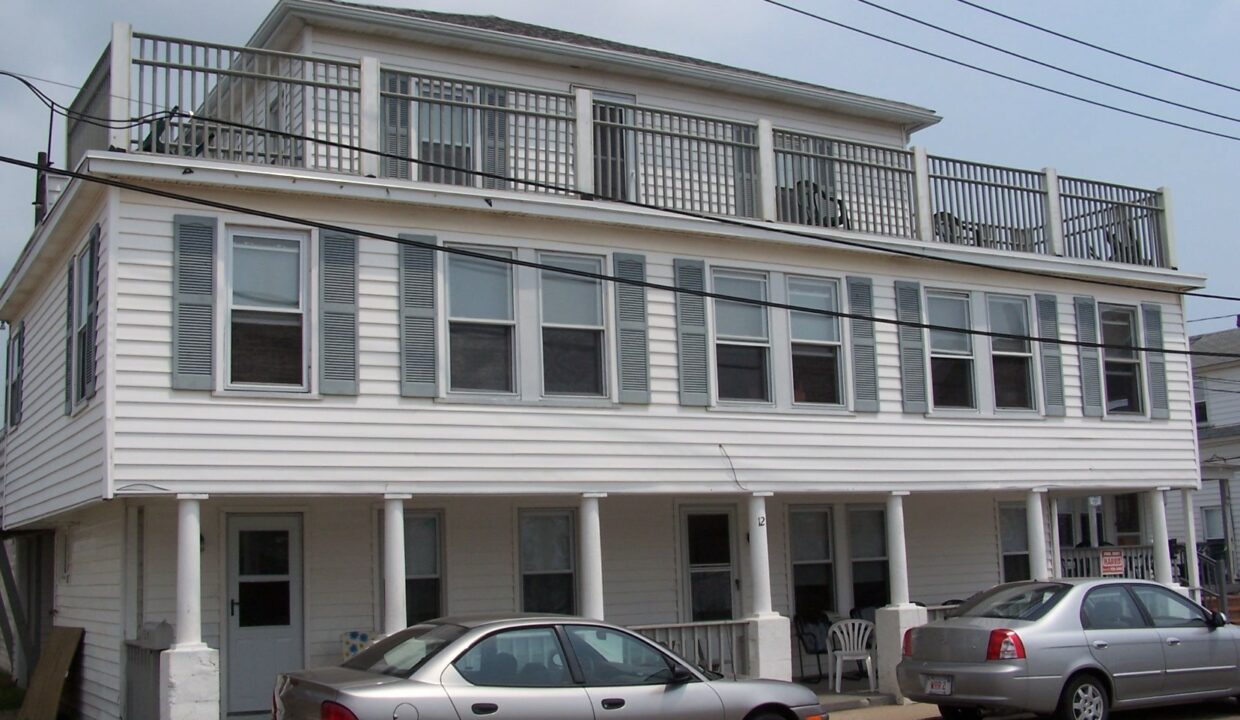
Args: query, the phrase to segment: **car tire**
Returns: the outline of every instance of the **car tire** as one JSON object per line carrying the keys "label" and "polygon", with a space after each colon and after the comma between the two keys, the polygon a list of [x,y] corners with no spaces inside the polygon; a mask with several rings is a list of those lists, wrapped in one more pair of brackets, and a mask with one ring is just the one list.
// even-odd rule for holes
{"label": "car tire", "polygon": [[1061,695],[1056,716],[1062,720],[1106,720],[1109,716],[1109,698],[1107,689],[1103,682],[1095,676],[1086,674],[1077,676],[1070,681]]}
{"label": "car tire", "polygon": [[786,720],[785,716],[777,712],[770,710],[764,710],[748,716],[747,716],[745,720]]}
{"label": "car tire", "polygon": [[946,705],[938,705],[938,710],[942,720],[978,720],[982,715],[981,709],[977,707],[951,706]]}

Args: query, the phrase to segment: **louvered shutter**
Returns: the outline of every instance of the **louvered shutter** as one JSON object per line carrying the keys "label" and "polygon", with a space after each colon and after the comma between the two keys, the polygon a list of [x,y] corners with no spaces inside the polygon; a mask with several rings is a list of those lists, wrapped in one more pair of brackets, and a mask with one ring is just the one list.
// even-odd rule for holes
{"label": "louvered shutter", "polygon": [[1035,298],[1037,312],[1038,336],[1047,342],[1039,343],[1045,415],[1059,417],[1064,416],[1066,411],[1061,350],[1059,343],[1059,330],[1057,296],[1048,294],[1037,294]]}
{"label": "louvered shutter", "polygon": [[65,352],[64,403],[64,412],[67,416],[72,413],[73,407],[74,372],[73,351],[75,330],[74,325],[74,298],[75,261],[71,258],[67,272],[66,313]]}
{"label": "louvered shutter", "polygon": [[[849,320],[851,344],[854,410],[858,412],[875,412],[879,411],[874,325],[873,321],[855,317]],[[873,291],[871,278],[850,276],[846,278],[849,313],[858,316],[873,317]]]}
{"label": "louvered shutter", "polygon": [[174,219],[174,267],[173,290],[172,385],[173,389],[210,390],[214,386],[214,327],[215,251],[217,231],[217,218],[176,215]]}
{"label": "louvered shutter", "polygon": [[[649,374],[648,326],[645,287],[617,281],[615,285],[616,300],[619,391],[619,401],[623,403],[650,403]],[[646,261],[644,255],[621,253],[615,253],[613,257],[614,273],[619,279],[645,282],[646,278]]]}
{"label": "louvered shutter", "polygon": [[[410,157],[410,109],[411,101],[406,97],[382,97],[382,149],[383,155],[381,165],[383,177],[389,178],[410,179],[410,162],[405,159]],[[384,92],[407,96],[411,93],[409,76],[401,73],[387,72],[381,74]]]}
{"label": "louvered shutter", "polygon": [[[400,361],[400,377],[401,395],[408,397],[435,397],[437,393],[436,298],[435,249],[401,244],[399,254]],[[435,236],[401,234],[400,239],[430,244],[438,244]]]}
{"label": "louvered shutter", "polygon": [[320,236],[319,369],[319,392],[324,395],[358,395],[358,241],[357,236],[325,231]]}
{"label": "louvered shutter", "polygon": [[[1167,419],[1169,415],[1169,402],[1167,390],[1165,355],[1161,352],[1151,351],[1146,353],[1146,368],[1150,399],[1150,416],[1154,419]],[[1142,303],[1141,308],[1145,339],[1144,346],[1152,348],[1164,348],[1164,342],[1161,306],[1156,304]]]}
{"label": "louvered shutter", "polygon": [[[1103,413],[1103,402],[1101,380],[1101,365],[1099,348],[1078,346],[1081,378],[1082,410],[1085,417],[1101,417]],[[1098,323],[1095,299],[1091,297],[1079,296],[1074,298],[1078,341],[1085,343],[1098,343]]]}
{"label": "louvered shutter", "polygon": [[21,423],[23,412],[24,383],[25,331],[25,320],[19,323],[14,338],[10,338],[11,347],[16,345],[16,352],[10,351],[9,355],[14,367],[9,369],[10,381],[6,397],[9,404],[6,407],[10,427],[15,428]]}
{"label": "louvered shutter", "polygon": [[[709,403],[709,379],[705,303],[705,298],[700,295],[677,292],[676,297],[676,313],[679,362],[680,405],[706,407]],[[691,291],[705,291],[705,262],[700,260],[676,259],[674,263],[674,274],[676,287]]]}
{"label": "louvered shutter", "polygon": [[[926,374],[925,367],[925,337],[923,328],[901,325],[898,329],[903,407],[905,413],[924,413],[928,411]],[[896,312],[898,321],[922,324],[920,283],[911,281],[895,281]]]}
{"label": "louvered shutter", "polygon": [[[493,109],[486,109],[482,114],[484,151],[483,158],[483,172],[503,177],[507,175],[508,170],[507,157],[507,123],[508,113]],[[487,88],[483,92],[486,104],[494,108],[506,107],[507,95],[505,89]],[[507,189],[509,185],[508,181],[482,176],[482,187],[490,189]]]}
{"label": "louvered shutter", "polygon": [[97,391],[97,327],[99,284],[100,231],[99,224],[92,228],[88,245],[89,261],[88,265],[90,276],[79,281],[89,283],[87,315],[85,328],[86,332],[84,340],[85,347],[81,354],[84,397],[89,399],[94,397]]}

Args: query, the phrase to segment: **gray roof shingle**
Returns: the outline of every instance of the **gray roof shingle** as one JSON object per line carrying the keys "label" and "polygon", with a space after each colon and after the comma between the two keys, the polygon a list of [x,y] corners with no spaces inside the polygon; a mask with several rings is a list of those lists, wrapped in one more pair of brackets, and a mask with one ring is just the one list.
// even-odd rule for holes
{"label": "gray roof shingle", "polygon": [[[1240,328],[1221,331],[1194,336],[1190,338],[1190,348],[1194,351],[1240,354]],[[1237,362],[1236,358],[1201,356],[1192,356],[1192,363],[1194,371],[1198,371],[1215,366]]]}

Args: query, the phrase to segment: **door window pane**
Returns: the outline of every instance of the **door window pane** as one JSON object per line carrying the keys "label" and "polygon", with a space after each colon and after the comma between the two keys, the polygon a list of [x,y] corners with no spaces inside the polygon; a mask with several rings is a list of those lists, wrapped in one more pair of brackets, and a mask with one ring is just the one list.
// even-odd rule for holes
{"label": "door window pane", "polygon": [[286,575],[289,571],[289,533],[283,530],[239,531],[238,548],[239,574],[243,576],[266,575]]}
{"label": "door window pane", "polygon": [[730,550],[730,517],[726,514],[695,514],[688,515],[689,565],[729,565],[731,561]]}
{"label": "door window pane", "polygon": [[552,628],[529,628],[501,632],[486,638],[474,646],[452,664],[463,678],[474,685],[504,687],[560,687],[572,684],[559,640]]}
{"label": "door window pane", "polygon": [[1001,549],[1004,582],[1010,582],[1031,579],[1028,546],[1027,519],[1026,510],[1022,507],[1001,507],[999,512]]}
{"label": "door window pane", "polygon": [[690,570],[692,614],[692,622],[702,622],[732,619],[732,576],[730,570],[716,571],[706,571]]}
{"label": "door window pane", "polygon": [[671,663],[665,655],[641,640],[626,634],[603,628],[579,626],[567,626],[567,631],[570,643],[581,664],[585,683],[591,686],[663,685],[671,678]]}
{"label": "door window pane", "polygon": [[1089,592],[1082,604],[1081,617],[1084,628],[1088,630],[1123,629],[1132,629],[1148,627],[1140,611],[1125,588],[1117,585],[1097,588]]}
{"label": "door window pane", "polygon": [[278,581],[239,581],[238,586],[238,621],[240,627],[285,626],[289,625],[291,616],[290,591],[290,582],[286,580]]}
{"label": "door window pane", "polygon": [[1162,587],[1140,584],[1131,587],[1149,614],[1155,627],[1165,628],[1176,627],[1208,627],[1208,616],[1204,610],[1176,593]]}

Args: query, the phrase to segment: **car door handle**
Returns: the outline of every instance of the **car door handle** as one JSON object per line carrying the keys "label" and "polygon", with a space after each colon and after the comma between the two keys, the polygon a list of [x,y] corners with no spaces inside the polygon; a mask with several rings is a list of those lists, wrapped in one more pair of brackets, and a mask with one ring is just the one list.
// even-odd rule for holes
{"label": "car door handle", "polygon": [[1170,646],[1177,646],[1181,644],[1181,639],[1172,637],[1171,638],[1167,638],[1166,643]]}
{"label": "car door handle", "polygon": [[619,709],[625,706],[625,700],[620,698],[606,698],[601,701],[602,709],[609,710]]}
{"label": "car door handle", "polygon": [[1105,641],[1101,640],[1096,640],[1091,644],[1097,649],[1105,649],[1109,647],[1109,643]]}
{"label": "car door handle", "polygon": [[474,714],[479,715],[488,715],[497,712],[498,708],[497,704],[491,703],[474,703],[471,708]]}

